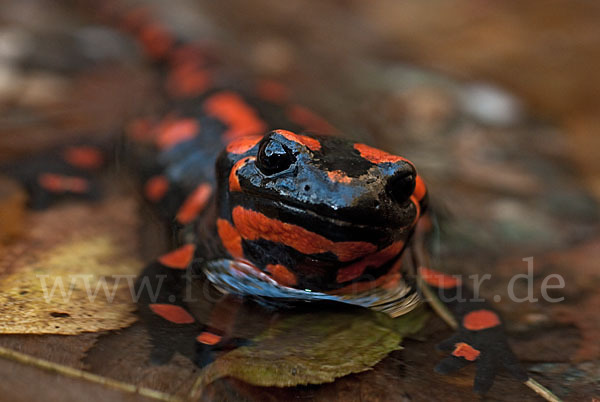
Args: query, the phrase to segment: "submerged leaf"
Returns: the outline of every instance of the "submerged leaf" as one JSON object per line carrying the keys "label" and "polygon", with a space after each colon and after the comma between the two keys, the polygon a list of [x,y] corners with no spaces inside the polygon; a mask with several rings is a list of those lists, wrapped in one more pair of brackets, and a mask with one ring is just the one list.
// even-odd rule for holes
{"label": "submerged leaf", "polygon": [[397,319],[392,319],[383,314],[360,308],[339,311],[311,312],[288,316],[276,323],[255,339],[251,345],[238,348],[222,356],[203,370],[199,386],[206,385],[222,377],[230,376],[258,386],[293,386],[303,384],[319,384],[334,381],[336,378],[370,369],[392,351],[401,349],[400,342],[403,336],[418,331],[424,323],[427,315],[421,308]]}
{"label": "submerged leaf", "polygon": [[[74,334],[123,328],[136,321],[135,308],[130,291],[141,263],[133,257],[135,240],[132,218],[134,204],[123,200],[117,201],[101,207],[75,205],[34,216],[36,226],[31,230],[29,238],[1,250],[4,273],[0,279],[0,334]],[[131,228],[132,241],[126,241],[127,228]]]}

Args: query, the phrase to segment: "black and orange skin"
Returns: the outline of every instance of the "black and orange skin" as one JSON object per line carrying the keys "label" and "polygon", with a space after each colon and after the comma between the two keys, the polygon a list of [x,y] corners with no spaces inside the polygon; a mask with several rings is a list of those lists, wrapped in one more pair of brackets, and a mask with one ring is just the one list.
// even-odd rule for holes
{"label": "black and orange skin", "polygon": [[[265,297],[270,297],[269,286],[304,291],[304,301],[311,301],[311,292],[346,295],[364,289],[404,286],[391,281],[421,273],[425,283],[448,297],[463,289],[458,281],[432,270],[422,256],[423,234],[429,223],[427,190],[414,165],[402,157],[340,138],[335,128],[314,113],[290,101],[288,89],[271,81],[257,82],[255,92],[245,93],[215,84],[216,63],[204,47],[177,39],[144,9],[121,10],[107,6],[105,17],[138,38],[149,58],[155,62],[161,73],[167,106],[162,116],[133,121],[125,132],[132,149],[131,158],[139,171],[145,196],[172,225],[176,249],[148,265],[136,283],[140,313],[147,324],[154,346],[153,361],[164,364],[177,350],[202,366],[213,360],[213,352],[245,344],[243,339],[229,337],[227,328],[234,326],[235,314],[218,311],[208,318],[197,314],[198,308],[185,297],[190,278],[207,270],[207,262],[217,260],[230,262],[232,271],[238,261],[252,267],[258,278],[265,278]],[[447,373],[475,361],[478,367],[474,389],[485,393],[501,365],[522,382],[527,378],[506,343],[500,318],[484,303],[448,302],[447,306],[460,324],[458,333],[440,346],[452,354],[437,367],[439,372]],[[143,290],[146,285],[157,289],[161,289],[154,296]],[[248,298],[242,291],[226,298]],[[229,279],[234,290],[236,276],[234,271]],[[217,314],[221,325],[213,324]]]}

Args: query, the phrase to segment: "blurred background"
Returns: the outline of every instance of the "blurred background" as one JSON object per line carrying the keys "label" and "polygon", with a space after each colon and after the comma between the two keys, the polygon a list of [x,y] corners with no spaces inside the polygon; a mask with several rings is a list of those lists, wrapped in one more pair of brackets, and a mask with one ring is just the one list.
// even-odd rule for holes
{"label": "blurred background", "polygon": [[[535,257],[535,294],[544,277],[555,272],[565,277],[566,288],[554,290],[553,297],[566,297],[563,303],[516,304],[503,297],[496,304],[507,320],[514,349],[529,370],[566,400],[591,400],[600,397],[600,292],[598,203],[600,188],[600,3],[584,0],[491,1],[487,0],[375,0],[277,1],[273,0],[167,1],[150,0],[166,23],[182,35],[209,41],[238,85],[256,76],[274,78],[293,88],[296,99],[318,111],[346,134],[403,155],[414,161],[430,186],[434,202],[447,218],[436,258],[446,271],[464,274],[491,272],[494,278],[483,289],[484,295],[506,295],[506,284],[513,275],[526,271],[525,257]],[[10,161],[83,136],[115,138],[131,118],[157,109],[157,75],[132,39],[101,23],[96,11],[81,1],[29,0],[0,1],[0,161]],[[320,399],[359,393],[387,399],[391,387],[385,379],[405,361],[404,378],[393,384],[407,400],[464,399],[472,371],[457,379],[429,378],[436,356],[428,354],[435,343],[443,338],[443,324],[435,323],[419,342],[364,376],[313,389],[296,391],[299,396]],[[24,200],[17,185],[0,176],[1,235],[27,248],[27,225],[41,221],[17,213]],[[506,379],[494,387],[491,400],[535,398]],[[274,393],[239,384],[244,394],[258,399]],[[97,356],[87,363],[94,368],[110,364]]]}

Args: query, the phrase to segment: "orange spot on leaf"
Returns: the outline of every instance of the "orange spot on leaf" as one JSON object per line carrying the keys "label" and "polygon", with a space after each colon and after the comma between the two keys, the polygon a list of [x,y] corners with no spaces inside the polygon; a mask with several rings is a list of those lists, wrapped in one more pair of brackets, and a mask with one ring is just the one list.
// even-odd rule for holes
{"label": "orange spot on leaf", "polygon": [[314,254],[331,252],[337,256],[340,261],[349,261],[373,253],[377,248],[374,244],[359,241],[341,242],[334,242],[320,235],[296,225],[290,224],[274,219],[269,218],[261,213],[246,209],[237,205],[232,212],[233,221],[235,226],[244,239],[255,240],[261,238],[270,241],[282,243],[305,254]]}
{"label": "orange spot on leaf", "polygon": [[166,320],[176,324],[189,324],[195,321],[193,317],[183,308],[179,306],[170,304],[150,304],[149,307],[153,312],[161,317]]}
{"label": "orange spot on leaf", "polygon": [[463,317],[463,327],[469,330],[476,331],[482,330],[494,327],[500,325],[500,320],[497,314],[490,310],[483,309],[470,312]]}
{"label": "orange spot on leaf", "polygon": [[188,196],[178,211],[176,217],[177,221],[182,224],[187,224],[194,220],[202,211],[206,205],[212,193],[212,188],[210,184],[202,183]]}
{"label": "orange spot on leaf", "polygon": [[159,257],[158,261],[165,266],[175,269],[186,269],[191,262],[193,258],[195,250],[195,246],[192,244],[187,244],[183,246],[160,257]]}
{"label": "orange spot on leaf", "polygon": [[474,361],[480,356],[480,351],[465,343],[460,343],[455,344],[455,348],[451,355],[458,357],[462,357],[469,361]]}

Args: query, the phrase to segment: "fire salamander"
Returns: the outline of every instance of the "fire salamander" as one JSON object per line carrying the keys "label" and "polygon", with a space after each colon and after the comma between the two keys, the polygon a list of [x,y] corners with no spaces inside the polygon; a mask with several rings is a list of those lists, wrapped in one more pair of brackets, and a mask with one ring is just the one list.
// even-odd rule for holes
{"label": "fire salamander", "polygon": [[[499,370],[505,369],[521,382],[529,379],[508,346],[500,316],[485,302],[469,301],[469,292],[456,277],[446,275],[430,267],[424,243],[432,224],[426,185],[411,161],[364,144],[343,140],[335,128],[309,109],[292,102],[286,87],[269,80],[258,81],[252,90],[239,91],[218,83],[218,65],[202,45],[178,38],[144,8],[126,8],[109,5],[103,15],[124,30],[136,36],[148,57],[154,62],[163,79],[163,92],[168,105],[161,117],[136,119],[125,130],[141,168],[144,195],[173,225],[175,248],[147,266],[136,283],[140,295],[139,308],[155,343],[154,361],[165,362],[184,344],[193,349],[193,359],[200,367],[211,361],[215,352],[245,344],[248,340],[232,337],[209,322],[200,322],[193,303],[185,300],[185,281],[192,275],[204,275],[220,292],[237,297],[279,301],[336,301],[374,309],[395,317],[411,311],[427,295],[440,295],[437,310],[450,312],[458,331],[439,347],[450,354],[435,368],[440,373],[451,373],[471,363],[477,364],[474,391],[487,392]],[[101,165],[102,154],[88,146],[71,147],[50,170],[29,177],[28,186],[35,199],[47,201],[49,197],[67,194],[87,196],[97,188],[88,172]],[[158,288],[158,281],[163,281],[158,295],[144,290]],[[213,314],[236,314],[220,310],[217,302]],[[468,301],[456,301],[459,293]]]}

